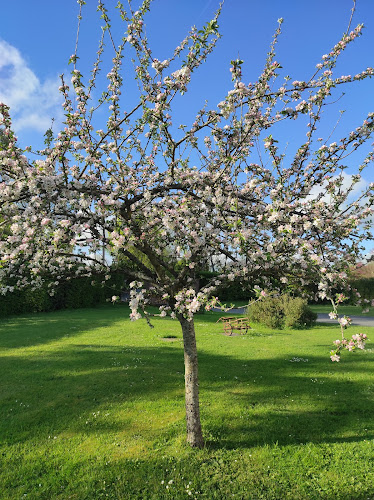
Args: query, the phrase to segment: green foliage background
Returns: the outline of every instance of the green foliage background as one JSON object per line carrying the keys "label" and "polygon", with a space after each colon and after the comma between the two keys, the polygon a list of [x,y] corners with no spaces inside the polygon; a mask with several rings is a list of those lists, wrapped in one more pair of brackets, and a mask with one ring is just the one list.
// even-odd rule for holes
{"label": "green foliage background", "polygon": [[114,295],[118,295],[124,287],[125,281],[124,274],[119,272],[111,274],[111,278],[102,285],[103,275],[98,275],[90,277],[81,277],[63,281],[62,280],[52,297],[48,292],[48,282],[46,281],[44,287],[36,290],[29,288],[15,291],[4,296],[0,296],[0,317],[6,317],[11,315],[32,312],[48,312],[63,309],[72,309],[92,307],[104,303]]}

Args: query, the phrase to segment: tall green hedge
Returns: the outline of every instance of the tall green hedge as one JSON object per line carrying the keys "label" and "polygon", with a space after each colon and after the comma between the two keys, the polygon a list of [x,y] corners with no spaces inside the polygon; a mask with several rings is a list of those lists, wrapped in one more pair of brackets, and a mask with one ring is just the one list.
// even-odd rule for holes
{"label": "tall green hedge", "polygon": [[[53,296],[48,294],[48,281],[43,287],[36,290],[29,288],[15,291],[4,296],[0,295],[0,317],[4,317],[16,314],[32,312],[45,312],[62,309],[72,309],[90,307],[104,303],[114,295],[119,295],[124,286],[125,280],[123,273],[117,272],[112,274],[111,278],[102,287],[101,283],[103,276],[99,275],[91,277],[80,277],[61,281]],[[95,280],[95,284],[91,283]]]}
{"label": "tall green hedge", "polygon": [[[238,280],[238,279],[228,283],[227,282],[218,289],[215,295],[217,295],[221,301],[225,302],[229,302],[235,300],[244,300],[248,301],[255,296],[253,289],[253,285],[245,280]],[[208,284],[217,276],[220,274],[216,272],[206,271],[200,271],[198,274],[199,283],[199,287],[202,288]]]}
{"label": "tall green hedge", "polygon": [[[351,286],[359,292],[361,296],[361,298],[370,300],[370,301],[374,299],[374,278],[359,278],[361,279],[356,279],[351,281]],[[356,294],[352,294],[353,303],[358,298],[354,295]]]}

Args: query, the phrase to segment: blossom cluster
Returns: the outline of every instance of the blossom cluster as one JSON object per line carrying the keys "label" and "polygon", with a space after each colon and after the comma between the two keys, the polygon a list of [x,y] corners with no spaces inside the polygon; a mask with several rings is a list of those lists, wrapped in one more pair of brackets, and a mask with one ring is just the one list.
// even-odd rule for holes
{"label": "blossom cluster", "polygon": [[341,340],[334,341],[335,349],[330,352],[330,357],[332,361],[339,362],[341,358],[340,352],[344,349],[350,351],[354,351],[355,349],[359,349],[363,350],[365,347],[365,342],[367,339],[367,335],[362,333],[352,335],[351,339],[347,339],[343,337]]}

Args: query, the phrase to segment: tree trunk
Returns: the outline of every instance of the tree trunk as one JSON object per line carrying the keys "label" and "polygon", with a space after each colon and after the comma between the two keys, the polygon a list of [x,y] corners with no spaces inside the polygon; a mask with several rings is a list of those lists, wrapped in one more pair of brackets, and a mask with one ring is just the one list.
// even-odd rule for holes
{"label": "tree trunk", "polygon": [[178,314],[178,318],[182,328],[184,345],[185,384],[185,397],[186,415],[187,437],[187,442],[193,447],[203,448],[204,444],[200,420],[199,399],[198,364],[196,342],[195,332],[193,319],[189,320]]}

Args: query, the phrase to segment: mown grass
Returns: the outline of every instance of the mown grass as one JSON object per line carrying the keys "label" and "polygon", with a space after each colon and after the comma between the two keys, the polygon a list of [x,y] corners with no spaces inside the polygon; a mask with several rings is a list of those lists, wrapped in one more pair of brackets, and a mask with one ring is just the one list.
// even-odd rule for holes
{"label": "mown grass", "polygon": [[[367,351],[345,355],[340,365],[331,363],[328,356],[331,342],[340,335],[336,326],[319,325],[310,330],[274,332],[257,326],[246,336],[225,337],[221,333],[220,314],[214,312],[195,317],[199,352],[202,423],[208,446],[202,450],[193,450],[185,445],[183,351],[178,323],[165,319],[156,319],[152,330],[141,321],[129,322],[127,306],[107,307],[14,317],[0,322],[1,375],[0,462],[0,499],[181,499],[186,498],[235,499],[307,499],[322,498],[361,499],[374,497],[374,400],[373,350],[369,342]],[[352,327],[351,332],[362,331],[373,337],[370,328]]]}

